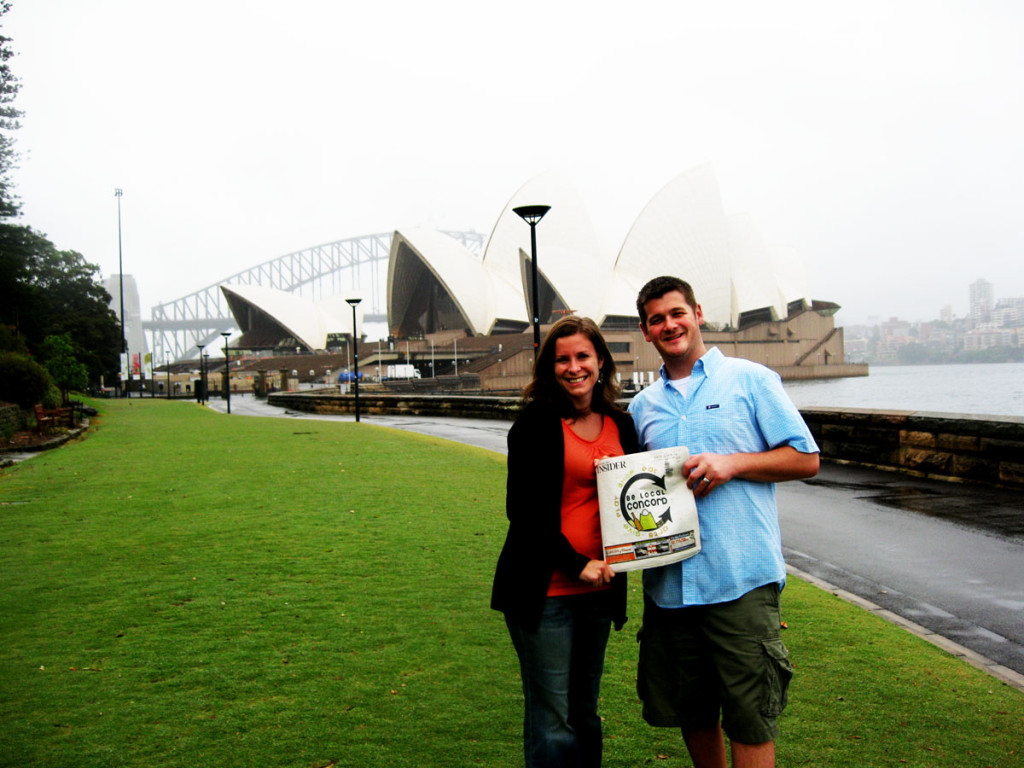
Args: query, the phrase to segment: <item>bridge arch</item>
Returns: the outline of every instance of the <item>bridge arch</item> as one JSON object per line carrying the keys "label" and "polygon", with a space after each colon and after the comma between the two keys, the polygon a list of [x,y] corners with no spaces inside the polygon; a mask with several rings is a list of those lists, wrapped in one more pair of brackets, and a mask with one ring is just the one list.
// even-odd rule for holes
{"label": "bridge arch", "polygon": [[[197,356],[197,344],[216,345],[222,332],[238,329],[219,286],[226,284],[256,285],[299,294],[313,300],[346,292],[358,292],[369,305],[363,318],[371,322],[386,322],[387,268],[393,233],[379,233],[350,238],[313,246],[275,258],[229,276],[180,298],[151,307],[151,320],[142,323],[157,365],[169,360],[188,359]],[[454,238],[478,255],[483,251],[485,235],[476,232],[446,231],[447,235]]]}

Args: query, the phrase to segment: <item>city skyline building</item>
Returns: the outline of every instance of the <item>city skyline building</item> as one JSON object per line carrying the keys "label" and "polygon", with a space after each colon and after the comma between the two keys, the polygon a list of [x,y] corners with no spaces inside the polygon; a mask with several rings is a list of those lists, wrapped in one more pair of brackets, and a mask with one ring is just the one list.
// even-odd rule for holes
{"label": "city skyline building", "polygon": [[990,322],[993,304],[993,285],[985,279],[979,279],[969,285],[969,317],[975,326]]}

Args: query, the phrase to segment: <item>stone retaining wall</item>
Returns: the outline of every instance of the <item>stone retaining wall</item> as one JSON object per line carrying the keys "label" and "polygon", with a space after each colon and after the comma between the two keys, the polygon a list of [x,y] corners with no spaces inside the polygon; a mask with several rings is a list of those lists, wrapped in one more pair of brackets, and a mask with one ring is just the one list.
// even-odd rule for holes
{"label": "stone retaining wall", "polygon": [[1024,489],[1024,417],[975,417],[959,414],[859,409],[804,408],[801,412],[815,437],[825,459],[898,471],[940,480],[967,481]]}
{"label": "stone retaining wall", "polygon": [[[365,414],[383,414],[433,416],[448,416],[471,418],[513,420],[522,401],[516,397],[491,397],[479,395],[412,395],[365,392],[360,389],[360,413]],[[350,394],[284,392],[268,395],[269,404],[299,411],[329,414],[353,414],[355,409],[355,396]]]}
{"label": "stone retaining wall", "polygon": [[[896,471],[939,480],[975,482],[1024,489],[1024,417],[974,417],[960,414],[854,409],[805,408],[800,411],[820,446],[822,459]],[[399,395],[360,392],[360,411],[365,414],[392,414],[513,420],[521,401],[515,397]],[[323,413],[354,413],[354,396],[322,393],[276,393],[267,398],[271,404],[299,411]]]}

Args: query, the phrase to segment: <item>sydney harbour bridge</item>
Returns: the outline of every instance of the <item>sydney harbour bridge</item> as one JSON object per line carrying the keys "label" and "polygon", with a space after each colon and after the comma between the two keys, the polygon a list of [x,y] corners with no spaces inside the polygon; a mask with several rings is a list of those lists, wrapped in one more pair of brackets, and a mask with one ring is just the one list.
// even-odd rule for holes
{"label": "sydney harbour bridge", "polygon": [[[362,317],[365,323],[386,323],[387,268],[391,245],[392,233],[360,236],[310,247],[275,258],[225,278],[176,300],[153,306],[150,320],[142,322],[150,350],[158,362],[195,358],[198,354],[197,345],[209,346],[220,340],[220,334],[238,328],[219,286],[226,285],[256,285],[301,295],[312,301],[344,292],[357,292],[368,304]],[[482,253],[486,236],[477,232],[445,231],[447,235],[457,240],[479,257]]]}

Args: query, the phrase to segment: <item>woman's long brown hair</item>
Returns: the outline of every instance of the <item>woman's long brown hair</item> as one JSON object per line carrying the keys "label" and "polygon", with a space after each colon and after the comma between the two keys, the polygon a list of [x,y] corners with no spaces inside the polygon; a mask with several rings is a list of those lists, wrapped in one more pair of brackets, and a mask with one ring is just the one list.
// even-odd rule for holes
{"label": "woman's long brown hair", "polygon": [[554,371],[555,346],[558,339],[580,334],[589,339],[601,361],[600,374],[593,391],[591,410],[604,413],[610,413],[619,409],[615,402],[620,393],[616,375],[616,367],[609,349],[596,323],[591,318],[569,315],[558,320],[547,333],[534,364],[532,381],[523,389],[523,398],[527,401],[540,400],[552,403],[563,418],[575,418],[581,415],[577,410],[566,392],[556,379]]}

